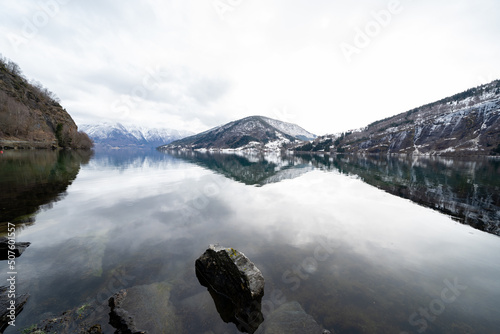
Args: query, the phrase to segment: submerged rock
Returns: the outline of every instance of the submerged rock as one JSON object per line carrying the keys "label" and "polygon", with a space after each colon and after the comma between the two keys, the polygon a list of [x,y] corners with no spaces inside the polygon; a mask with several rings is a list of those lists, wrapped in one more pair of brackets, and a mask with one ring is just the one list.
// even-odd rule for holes
{"label": "submerged rock", "polygon": [[160,333],[182,333],[182,329],[179,322],[176,317],[174,308],[170,302],[170,295],[171,285],[167,283],[154,283],[149,285],[142,285],[122,290],[109,299],[109,305],[111,309],[110,318],[110,324],[116,329],[115,334],[132,334],[147,333],[151,334]]}
{"label": "submerged rock", "polygon": [[282,305],[272,313],[271,313],[267,319],[263,329],[263,334],[327,334],[331,332],[325,329],[324,329],[315,321],[311,315],[307,314],[298,302],[294,301]]}
{"label": "submerged rock", "polygon": [[176,315],[175,310],[170,301],[170,293],[172,286],[168,283],[162,282],[148,285],[140,285],[121,290],[102,303],[96,299],[90,299],[90,301],[70,310],[66,311],[59,315],[47,313],[45,319],[36,324],[24,329],[23,333],[31,333],[35,334],[44,333],[77,334],[98,334],[102,333],[129,334],[147,333],[152,334],[160,333],[171,334],[180,334],[184,333],[182,325]]}
{"label": "submerged rock", "polygon": [[215,303],[217,309],[223,321],[235,323],[240,331],[250,333],[254,333],[259,326],[264,321],[261,311],[261,301],[264,294],[264,286],[265,282],[261,272],[244,254],[232,248],[225,248],[218,245],[210,245],[208,249],[195,261],[196,275],[201,285],[207,287]]}
{"label": "submerged rock", "polygon": [[49,333],[68,334],[96,334],[109,333],[110,328],[107,324],[109,320],[109,309],[95,302],[85,303],[73,309],[66,311],[59,315],[50,315],[45,319],[37,324],[29,327],[22,330],[22,333],[29,334]]}
{"label": "submerged rock", "polygon": [[[15,319],[16,316],[21,312],[29,297],[29,294],[22,294],[16,295],[15,299],[9,298],[9,294],[10,288],[7,286],[1,286],[0,289],[0,334],[8,327],[10,321]],[[12,306],[11,301],[15,300],[14,309],[11,310]]]}
{"label": "submerged rock", "polygon": [[9,246],[9,239],[5,237],[0,237],[0,260],[7,260],[9,255],[8,251],[10,250],[14,253],[15,257],[19,257],[26,249],[30,244],[30,242],[16,242],[12,245],[14,245],[14,249],[10,249]]}

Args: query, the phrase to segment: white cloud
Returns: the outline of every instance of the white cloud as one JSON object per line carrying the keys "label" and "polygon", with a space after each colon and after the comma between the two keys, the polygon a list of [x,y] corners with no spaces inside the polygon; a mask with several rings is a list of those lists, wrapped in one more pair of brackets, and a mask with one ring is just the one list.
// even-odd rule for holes
{"label": "white cloud", "polygon": [[[26,76],[40,81],[62,99],[62,103],[79,124],[104,120],[153,126],[164,126],[199,131],[251,114],[260,114],[294,122],[317,134],[347,130],[419,106],[500,77],[499,63],[500,45],[496,43],[500,30],[497,14],[500,6],[495,0],[467,1],[450,3],[402,0],[346,2],[292,0],[190,1],[102,1],[98,3],[69,0],[3,1],[0,13],[0,52],[20,65]],[[369,44],[358,49],[348,62],[340,47],[343,43],[356,46],[356,34],[368,30]],[[394,3],[400,7],[396,14],[384,16]],[[217,11],[213,3],[226,3],[225,11]],[[158,82],[147,79],[159,71],[161,75]]]}

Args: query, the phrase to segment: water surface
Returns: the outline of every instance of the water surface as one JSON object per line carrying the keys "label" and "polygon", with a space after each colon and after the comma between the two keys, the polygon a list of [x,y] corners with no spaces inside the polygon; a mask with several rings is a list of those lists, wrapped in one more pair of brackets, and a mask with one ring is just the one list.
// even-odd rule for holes
{"label": "water surface", "polygon": [[[327,157],[231,156],[173,156],[156,152],[144,154],[96,154],[89,162],[85,161],[71,174],[61,191],[64,195],[42,200],[32,220],[30,225],[18,230],[18,240],[33,243],[18,260],[18,292],[29,292],[31,296],[25,308],[18,317],[16,328],[8,328],[6,333],[15,333],[20,329],[90,302],[105,303],[110,295],[123,288],[162,282],[171,287],[170,302],[180,333],[237,333],[235,326],[222,321],[206,289],[197,282],[193,263],[211,243],[217,243],[243,251],[261,270],[267,282],[262,308],[265,319],[282,304],[295,301],[324,328],[341,333],[496,333],[500,325],[500,261],[500,238],[457,221],[449,216],[369,185],[369,174],[388,183],[401,177],[393,169],[428,175],[419,169],[432,164],[424,160],[415,162],[409,167],[392,167],[396,163],[338,160]],[[474,172],[475,180],[499,180],[488,173],[499,170],[489,167],[466,169]],[[424,180],[432,186],[441,179],[425,176]],[[49,181],[35,184],[37,189],[51,185]],[[0,272],[0,279],[6,279],[6,269]],[[112,327],[104,326],[106,333],[113,333]],[[266,329],[266,319],[257,333]],[[367,167],[375,164],[372,175]],[[7,170],[1,160],[1,173]],[[33,160],[34,169],[40,160]]]}

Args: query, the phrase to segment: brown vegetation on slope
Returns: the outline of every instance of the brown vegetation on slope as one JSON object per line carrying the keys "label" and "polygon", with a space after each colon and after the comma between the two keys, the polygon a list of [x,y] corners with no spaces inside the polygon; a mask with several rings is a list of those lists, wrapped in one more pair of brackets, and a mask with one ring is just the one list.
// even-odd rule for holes
{"label": "brown vegetation on slope", "polygon": [[59,104],[59,100],[54,94],[37,82],[30,83],[22,76],[19,66],[15,63],[0,56],[0,146],[4,148],[17,147],[58,148],[90,149],[94,144],[84,132],[78,131],[76,124],[64,108]]}

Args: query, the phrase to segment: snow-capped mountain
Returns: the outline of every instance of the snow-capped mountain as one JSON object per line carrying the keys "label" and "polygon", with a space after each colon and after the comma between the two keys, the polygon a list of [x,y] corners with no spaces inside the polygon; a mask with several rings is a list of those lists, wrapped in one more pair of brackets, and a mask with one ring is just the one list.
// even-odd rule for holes
{"label": "snow-capped mountain", "polygon": [[87,133],[92,140],[94,141],[96,148],[154,148],[188,136],[192,134],[191,132],[182,131],[171,129],[167,129],[149,128],[125,125],[118,123],[100,123],[102,124],[82,125],[78,128]]}
{"label": "snow-capped mountain", "polygon": [[225,124],[199,134],[175,141],[167,145],[162,146],[160,149],[164,150],[177,149],[205,149],[218,150],[222,149],[239,150],[249,150],[253,149],[258,150],[272,151],[279,150],[291,144],[315,138],[315,135],[294,124],[287,123],[261,116],[251,116]]}

